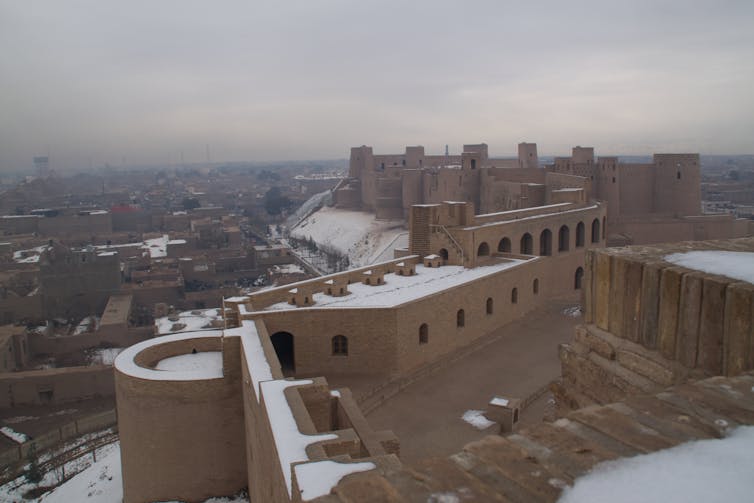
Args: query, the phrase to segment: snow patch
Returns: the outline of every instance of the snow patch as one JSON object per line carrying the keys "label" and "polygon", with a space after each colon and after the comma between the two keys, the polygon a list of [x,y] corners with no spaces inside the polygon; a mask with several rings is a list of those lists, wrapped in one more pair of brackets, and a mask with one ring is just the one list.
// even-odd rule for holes
{"label": "snow patch", "polygon": [[562,314],[566,316],[575,318],[581,316],[582,314],[582,310],[581,306],[576,305],[578,306],[573,306],[563,309]]}
{"label": "snow patch", "polygon": [[300,432],[285,395],[284,390],[289,387],[311,384],[312,380],[296,380],[292,381],[280,380],[262,382],[260,386],[264,399],[270,424],[275,442],[281,469],[286,482],[289,496],[292,496],[292,464],[309,460],[305,448],[312,443],[338,438],[336,434],[305,435]]}
{"label": "snow patch", "polygon": [[670,254],[664,257],[665,260],[674,264],[696,270],[712,274],[718,274],[750,283],[754,283],[754,253],[750,252],[715,251],[690,251],[690,252]]}
{"label": "snow patch", "polygon": [[329,460],[324,460],[303,464],[299,464],[294,467],[299,488],[301,492],[301,497],[303,501],[308,501],[329,494],[334,486],[338,484],[341,479],[347,475],[370,470],[377,468],[375,464],[370,462],[350,463],[340,463]]}
{"label": "snow patch", "polygon": [[484,430],[495,424],[495,422],[491,421],[484,416],[484,411],[480,410],[467,410],[462,417],[463,420],[476,428],[480,430]]}
{"label": "snow patch", "polygon": [[8,438],[20,444],[26,443],[29,439],[27,435],[23,433],[16,431],[9,427],[5,426],[0,428],[0,432]]}
{"label": "snow patch", "polygon": [[199,352],[192,354],[186,354],[166,358],[158,362],[155,369],[163,371],[213,372],[218,377],[222,377],[222,366],[223,364],[221,351],[208,351],[204,352]]}
{"label": "snow patch", "polygon": [[754,464],[754,426],[737,427],[728,438],[699,440],[649,454],[600,463],[587,475],[577,478],[573,487],[566,489],[558,501],[562,503],[581,503],[604,502],[607,498],[612,503],[631,503],[639,501],[646,503],[706,503],[714,501],[738,502],[751,501],[751,496],[754,492],[754,479],[751,475]]}
{"label": "snow patch", "polygon": [[392,259],[392,248],[401,246],[396,242],[401,234],[405,234],[404,224],[402,220],[385,221],[377,220],[373,213],[339,209],[328,207],[323,207],[303,220],[291,230],[290,235],[295,238],[302,239],[312,239],[319,244],[325,244],[334,248],[341,253],[348,256],[351,266],[356,267],[372,264],[388,250]]}

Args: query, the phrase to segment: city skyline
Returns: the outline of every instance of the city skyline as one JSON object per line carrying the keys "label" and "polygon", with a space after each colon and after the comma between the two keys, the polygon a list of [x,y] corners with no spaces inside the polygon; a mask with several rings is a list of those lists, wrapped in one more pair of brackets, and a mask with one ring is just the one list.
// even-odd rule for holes
{"label": "city skyline", "polygon": [[224,9],[192,2],[131,3],[116,6],[90,2],[20,4],[2,0],[0,4],[0,70],[5,80],[0,99],[0,173],[33,168],[32,157],[50,152],[53,168],[68,169],[109,164],[163,164],[206,161],[209,144],[212,161],[331,159],[348,157],[348,147],[366,143],[381,151],[402,151],[404,144],[422,144],[431,152],[458,150],[464,142],[484,142],[507,149],[490,155],[509,155],[518,141],[537,142],[544,155],[568,155],[573,145],[594,145],[598,154],[641,155],[652,151],[751,154],[750,134],[754,127],[754,98],[749,91],[754,80],[754,35],[748,27],[754,7],[746,2],[640,2],[611,5],[594,2],[526,6],[487,2],[460,5],[453,2],[372,3],[324,2],[293,2],[282,5],[239,5]]}

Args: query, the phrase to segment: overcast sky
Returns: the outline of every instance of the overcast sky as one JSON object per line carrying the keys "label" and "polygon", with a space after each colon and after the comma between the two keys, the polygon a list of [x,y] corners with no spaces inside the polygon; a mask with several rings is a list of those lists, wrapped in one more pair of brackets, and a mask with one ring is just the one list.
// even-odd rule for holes
{"label": "overcast sky", "polygon": [[212,1],[0,0],[0,170],[32,167],[32,156],[50,152],[53,166],[65,169],[90,165],[165,163],[203,161],[207,143],[213,161],[344,158],[352,145],[369,144],[381,153],[400,152],[406,144],[423,144],[429,152],[460,151],[462,143],[486,142],[496,155],[514,154],[518,141],[537,142],[541,154],[568,155],[571,145],[594,146],[598,154],[640,154],[666,150],[711,153],[754,153],[754,1],[488,1],[402,0]]}

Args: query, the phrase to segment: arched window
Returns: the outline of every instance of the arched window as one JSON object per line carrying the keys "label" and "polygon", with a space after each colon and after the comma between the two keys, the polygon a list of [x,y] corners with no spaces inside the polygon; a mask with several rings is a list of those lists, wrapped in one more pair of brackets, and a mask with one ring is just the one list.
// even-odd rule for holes
{"label": "arched window", "polygon": [[518,300],[518,293],[517,288],[514,287],[511,292],[511,303],[516,304]]}
{"label": "arched window", "polygon": [[582,288],[582,283],[583,279],[584,271],[582,267],[578,267],[575,273],[574,284],[574,289],[579,290]]}
{"label": "arched window", "polygon": [[428,325],[424,322],[419,328],[419,342],[420,344],[424,344],[428,343]]}
{"label": "arched window", "polygon": [[558,242],[558,251],[561,252],[568,251],[570,243],[570,231],[568,226],[564,225],[559,229]]}
{"label": "arched window", "polygon": [[489,256],[490,252],[489,246],[486,242],[482,242],[479,246],[478,249],[477,256]]}
{"label": "arched window", "polygon": [[532,289],[534,294],[538,294],[539,288],[539,281],[536,277],[533,281],[532,285]]}
{"label": "arched window", "polygon": [[525,233],[522,237],[520,241],[520,254],[531,255],[533,252],[533,241],[532,237],[529,233]]}
{"label": "arched window", "polygon": [[600,223],[599,219],[595,218],[592,223],[591,236],[591,242],[594,243],[599,243],[600,239]]}
{"label": "arched window", "polygon": [[459,309],[457,312],[457,328],[461,328],[465,326],[465,313],[464,309]]}
{"label": "arched window", "polygon": [[494,302],[493,300],[490,296],[486,301],[486,314],[493,314],[494,306]]}
{"label": "arched window", "polygon": [[337,335],[332,338],[332,355],[348,356],[348,338],[342,335]]}
{"label": "arched window", "polygon": [[448,250],[444,248],[443,248],[439,250],[438,255],[441,257],[443,261],[447,261],[448,259]]}
{"label": "arched window", "polygon": [[576,247],[583,247],[585,242],[585,227],[583,222],[579,222],[577,225],[576,230]]}
{"label": "arched window", "polygon": [[548,256],[552,254],[552,232],[548,229],[544,229],[540,236],[540,256]]}
{"label": "arched window", "polygon": [[505,237],[500,240],[500,241],[498,245],[498,252],[502,252],[509,253],[511,252],[511,242],[509,238]]}

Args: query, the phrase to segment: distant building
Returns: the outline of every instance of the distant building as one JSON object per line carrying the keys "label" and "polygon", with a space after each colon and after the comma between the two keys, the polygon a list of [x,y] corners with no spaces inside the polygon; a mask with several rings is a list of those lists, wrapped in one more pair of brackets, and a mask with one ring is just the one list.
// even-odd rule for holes
{"label": "distant building", "polygon": [[38,176],[43,178],[48,177],[50,173],[49,156],[35,156],[33,159],[37,175]]}

